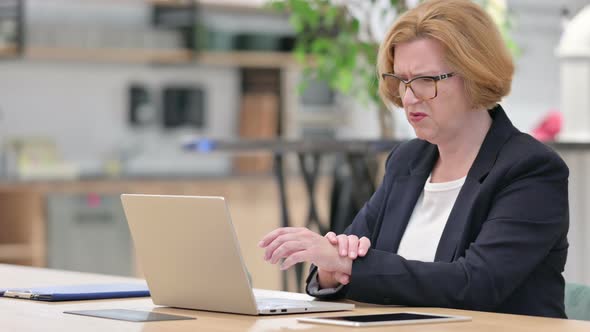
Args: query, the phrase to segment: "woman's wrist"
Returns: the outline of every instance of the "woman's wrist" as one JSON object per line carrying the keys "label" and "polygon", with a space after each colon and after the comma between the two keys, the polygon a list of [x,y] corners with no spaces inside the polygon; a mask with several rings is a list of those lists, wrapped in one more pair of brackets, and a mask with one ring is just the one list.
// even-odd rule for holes
{"label": "woman's wrist", "polygon": [[339,286],[339,282],[335,280],[333,272],[327,272],[322,270],[318,268],[318,274],[317,274],[319,289],[334,288],[338,286]]}

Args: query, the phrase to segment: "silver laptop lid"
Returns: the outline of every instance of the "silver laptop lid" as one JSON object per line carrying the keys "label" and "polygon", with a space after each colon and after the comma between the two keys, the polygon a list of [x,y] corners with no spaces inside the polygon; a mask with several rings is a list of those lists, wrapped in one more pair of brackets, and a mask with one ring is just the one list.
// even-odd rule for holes
{"label": "silver laptop lid", "polygon": [[221,197],[149,195],[122,194],[121,198],[136,250],[136,254],[148,284],[153,302],[160,305],[203,310],[250,314],[257,314],[257,309],[253,294],[225,200]]}

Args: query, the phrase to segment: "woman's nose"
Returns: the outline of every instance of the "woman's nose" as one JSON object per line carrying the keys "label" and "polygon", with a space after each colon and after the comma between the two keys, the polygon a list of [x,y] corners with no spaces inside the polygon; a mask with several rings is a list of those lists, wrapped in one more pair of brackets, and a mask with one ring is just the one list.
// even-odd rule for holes
{"label": "woman's nose", "polygon": [[417,103],[421,101],[421,100],[416,97],[413,91],[410,87],[407,87],[403,97],[402,100],[403,105],[409,105]]}

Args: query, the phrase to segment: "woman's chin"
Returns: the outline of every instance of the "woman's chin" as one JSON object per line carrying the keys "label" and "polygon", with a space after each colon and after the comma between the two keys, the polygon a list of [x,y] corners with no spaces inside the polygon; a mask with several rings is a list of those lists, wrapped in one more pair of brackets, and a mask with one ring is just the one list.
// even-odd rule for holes
{"label": "woman's chin", "polygon": [[414,131],[416,135],[416,137],[422,140],[430,141],[433,137],[432,133],[428,131],[423,130],[414,128]]}

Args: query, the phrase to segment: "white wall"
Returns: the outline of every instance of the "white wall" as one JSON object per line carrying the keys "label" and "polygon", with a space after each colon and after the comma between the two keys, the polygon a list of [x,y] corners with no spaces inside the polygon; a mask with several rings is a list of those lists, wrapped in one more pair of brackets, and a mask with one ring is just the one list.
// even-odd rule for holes
{"label": "white wall", "polygon": [[557,150],[567,164],[570,170],[569,187],[569,210],[570,224],[568,238],[569,245],[568,256],[565,268],[564,275],[567,282],[580,283],[590,285],[590,262],[588,258],[590,254],[590,244],[587,242],[590,237],[590,223],[588,222],[590,214],[590,206],[588,202],[590,199],[590,177],[588,176],[590,163],[590,152],[586,150],[561,148],[557,146]]}
{"label": "white wall", "polygon": [[560,108],[560,85],[559,60],[555,54],[555,50],[559,42],[562,31],[562,9],[567,6],[573,14],[589,2],[588,0],[508,0],[508,5],[513,14],[515,21],[512,35],[523,53],[516,59],[516,69],[511,93],[502,104],[515,125],[520,129],[527,132],[534,128],[550,110]]}
{"label": "white wall", "polygon": [[[130,171],[143,173],[160,172],[224,172],[228,169],[224,158],[197,156],[180,151],[180,140],[187,135],[200,135],[217,138],[230,138],[236,136],[236,121],[238,113],[239,87],[238,73],[236,69],[192,66],[175,66],[157,67],[141,65],[118,65],[78,64],[51,62],[16,61],[12,62],[0,62],[0,137],[5,139],[20,136],[44,136],[54,139],[66,159],[80,163],[86,172],[95,172],[103,160],[121,149],[131,148],[137,156],[129,163]],[[164,85],[173,84],[185,84],[203,88],[206,92],[206,130],[186,129],[164,130],[158,123],[145,128],[134,129],[127,124],[128,85],[134,82],[145,84],[157,97]],[[156,98],[156,106],[160,104]]]}

